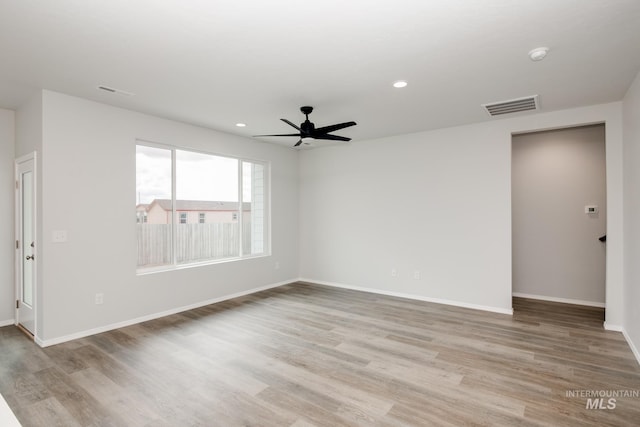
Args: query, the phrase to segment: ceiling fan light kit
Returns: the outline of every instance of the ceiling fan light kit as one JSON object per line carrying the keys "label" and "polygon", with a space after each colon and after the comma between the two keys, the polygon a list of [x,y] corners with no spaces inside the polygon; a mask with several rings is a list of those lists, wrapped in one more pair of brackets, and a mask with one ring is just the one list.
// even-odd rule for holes
{"label": "ceiling fan light kit", "polygon": [[[299,133],[262,135],[255,135],[255,137],[271,137],[292,136],[299,137],[299,141],[293,147],[298,147],[302,144],[304,140],[308,138],[324,140],[347,141],[351,141],[351,138],[329,134],[332,132],[352,126],[356,125],[356,122],[352,121],[316,128],[314,123],[310,122],[308,115],[312,113],[314,107],[308,106],[304,106],[299,109],[306,117],[305,121],[298,126],[286,119],[280,119],[284,122],[296,129]],[[305,142],[304,143],[306,145],[312,145]]]}

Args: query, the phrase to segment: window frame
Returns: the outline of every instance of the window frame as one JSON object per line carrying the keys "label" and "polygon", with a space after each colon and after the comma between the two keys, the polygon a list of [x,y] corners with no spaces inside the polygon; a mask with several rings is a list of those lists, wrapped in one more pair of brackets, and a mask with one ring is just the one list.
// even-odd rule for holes
{"label": "window frame", "polygon": [[[170,216],[172,220],[171,225],[171,263],[152,267],[136,266],[136,274],[140,275],[217,264],[271,256],[271,162],[264,160],[241,156],[236,156],[188,147],[160,143],[139,139],[135,139],[134,149],[138,146],[144,146],[153,148],[169,150],[171,154],[171,197],[172,211]],[[238,165],[238,222],[240,224],[238,236],[239,254],[238,256],[189,262],[178,263],[176,257],[177,226],[179,222],[176,199],[176,171],[177,167],[176,154],[177,150],[226,158],[236,160]],[[264,205],[263,209],[265,213],[263,240],[263,252],[256,254],[243,254],[243,233],[242,229],[243,219],[243,162],[263,165],[264,195]]]}

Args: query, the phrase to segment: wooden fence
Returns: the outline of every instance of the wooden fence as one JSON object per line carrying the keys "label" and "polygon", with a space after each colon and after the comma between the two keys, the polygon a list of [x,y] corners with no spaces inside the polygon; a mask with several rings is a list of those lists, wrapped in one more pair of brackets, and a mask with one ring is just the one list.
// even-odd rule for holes
{"label": "wooden fence", "polygon": [[[177,263],[186,263],[235,257],[239,256],[239,230],[238,223],[214,223],[198,224],[176,224],[176,242],[175,246]],[[168,264],[172,263],[171,254],[171,224],[137,224],[138,267],[149,267]],[[250,221],[246,221],[243,227],[243,253],[251,253],[251,230]]]}

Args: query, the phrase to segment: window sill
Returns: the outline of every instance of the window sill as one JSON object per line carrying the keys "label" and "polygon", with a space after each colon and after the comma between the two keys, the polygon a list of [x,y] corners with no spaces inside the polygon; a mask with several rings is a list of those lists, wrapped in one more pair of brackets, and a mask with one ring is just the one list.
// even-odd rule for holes
{"label": "window sill", "polygon": [[136,275],[139,276],[187,269],[206,266],[249,260],[272,256],[269,252],[263,254],[251,255],[240,257],[226,258],[222,259],[180,264],[164,265],[155,267],[141,268],[136,269]]}

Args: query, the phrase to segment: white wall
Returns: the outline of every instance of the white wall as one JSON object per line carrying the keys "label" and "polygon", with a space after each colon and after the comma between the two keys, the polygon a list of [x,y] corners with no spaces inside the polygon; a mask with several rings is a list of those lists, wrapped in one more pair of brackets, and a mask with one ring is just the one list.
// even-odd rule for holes
{"label": "white wall", "polygon": [[[509,139],[499,141],[493,129],[467,126],[417,134],[407,135],[301,152],[301,275],[311,280],[459,302],[508,311],[511,307],[510,267]],[[397,277],[391,277],[392,268],[398,271]],[[420,278],[413,278],[417,270]]]}
{"label": "white wall", "polygon": [[[512,173],[513,293],[521,296],[564,301],[573,303],[604,306],[605,299],[606,257],[606,245],[598,240],[606,231],[606,202],[605,129],[603,125],[597,125],[523,134],[513,136],[512,153]],[[584,214],[585,205],[598,205],[598,214]]]}
{"label": "white wall", "polygon": [[[38,311],[44,326],[38,332],[40,341],[47,344],[119,323],[295,279],[298,274],[298,253],[296,233],[298,226],[297,154],[294,150],[137,113],[45,90],[42,94],[42,185],[40,261],[42,302]],[[271,162],[272,196],[272,256],[138,276],[136,272],[135,208],[135,144],[137,138],[222,154],[248,157]],[[68,230],[68,243],[52,243],[52,230]],[[104,305],[94,305],[95,293],[104,293]],[[281,265],[277,271],[274,267],[276,260]]]}
{"label": "white wall", "polygon": [[0,109],[0,216],[1,220],[0,225],[0,326],[14,323],[14,317],[15,286],[14,279],[14,221],[14,176],[15,116],[13,111]]}
{"label": "white wall", "polygon": [[623,100],[624,114],[624,172],[625,220],[625,278],[624,301],[625,312],[624,325],[625,332],[634,349],[636,357],[640,363],[640,209],[640,75],[639,73]]}
{"label": "white wall", "polygon": [[[367,141],[355,141],[350,144],[300,152],[300,220],[301,276],[308,280],[363,288],[504,311],[511,310],[511,136],[516,133],[605,122],[607,147],[608,240],[607,279],[607,321],[609,326],[622,325],[622,155],[621,102],[603,105],[497,120],[479,124]],[[391,268],[397,268],[399,277],[391,277]],[[413,279],[413,273],[420,270],[420,279]]]}

